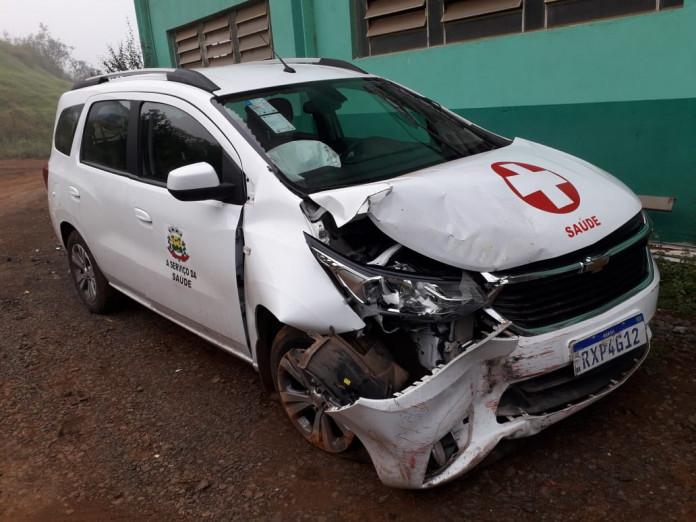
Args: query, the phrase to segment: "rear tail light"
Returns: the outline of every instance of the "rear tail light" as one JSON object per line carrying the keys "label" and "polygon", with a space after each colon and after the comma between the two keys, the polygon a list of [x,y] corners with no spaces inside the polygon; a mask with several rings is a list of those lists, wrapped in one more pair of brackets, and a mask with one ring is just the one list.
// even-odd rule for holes
{"label": "rear tail light", "polygon": [[42,169],[42,174],[44,182],[46,188],[48,188],[48,176],[49,172],[48,167],[48,163],[44,165],[44,166]]}

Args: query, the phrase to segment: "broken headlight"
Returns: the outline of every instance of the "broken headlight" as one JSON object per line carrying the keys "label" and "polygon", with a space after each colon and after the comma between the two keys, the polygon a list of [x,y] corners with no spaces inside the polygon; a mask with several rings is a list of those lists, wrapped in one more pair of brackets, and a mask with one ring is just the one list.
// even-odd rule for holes
{"label": "broken headlight", "polygon": [[306,235],[306,239],[313,254],[339,287],[355,305],[362,307],[365,316],[378,314],[408,316],[414,319],[427,320],[444,320],[462,316],[481,308],[485,302],[485,294],[479,285],[463,271],[461,278],[454,279],[436,278],[402,273],[357,263],[334,251],[310,236]]}

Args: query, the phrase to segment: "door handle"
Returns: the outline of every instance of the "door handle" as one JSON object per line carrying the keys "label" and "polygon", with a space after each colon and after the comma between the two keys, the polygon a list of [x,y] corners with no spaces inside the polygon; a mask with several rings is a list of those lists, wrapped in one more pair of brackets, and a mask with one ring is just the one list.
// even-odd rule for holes
{"label": "door handle", "polygon": [[136,207],[134,210],[135,216],[141,221],[145,223],[152,223],[152,220],[149,214],[145,211],[141,209]]}
{"label": "door handle", "polygon": [[75,187],[73,186],[69,186],[68,189],[68,191],[71,197],[78,200],[80,199],[80,194],[79,190]]}

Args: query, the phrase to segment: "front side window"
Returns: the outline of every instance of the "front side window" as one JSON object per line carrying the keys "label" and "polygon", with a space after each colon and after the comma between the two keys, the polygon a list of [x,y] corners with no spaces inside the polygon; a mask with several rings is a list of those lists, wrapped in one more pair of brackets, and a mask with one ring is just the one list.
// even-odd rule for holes
{"label": "front side window", "polygon": [[166,183],[169,172],[179,167],[200,162],[208,162],[220,176],[222,171],[223,153],[220,145],[200,123],[191,116],[179,109],[166,104],[146,102],[142,105],[140,114],[141,126],[140,130],[142,157],[141,175],[146,179]]}
{"label": "front side window", "polygon": [[286,179],[305,192],[309,192],[390,178],[409,172],[493,149],[509,142],[461,120],[434,103],[388,81],[374,78],[366,79],[356,79],[313,82],[236,95],[223,99],[223,105],[246,130],[249,139],[257,142]]}
{"label": "front side window", "polygon": [[54,139],[55,148],[60,152],[69,156],[70,154],[75,132],[79,118],[83,108],[83,104],[68,107],[61,112],[56,127]]}
{"label": "front side window", "polygon": [[85,125],[83,136],[81,158],[82,162],[109,170],[123,172],[127,172],[127,143],[129,122],[130,102],[121,100],[97,101],[91,107]]}

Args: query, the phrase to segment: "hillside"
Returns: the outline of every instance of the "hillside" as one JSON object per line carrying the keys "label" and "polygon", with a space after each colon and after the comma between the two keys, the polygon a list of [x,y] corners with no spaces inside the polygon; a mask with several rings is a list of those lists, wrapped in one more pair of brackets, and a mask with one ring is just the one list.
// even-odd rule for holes
{"label": "hillside", "polygon": [[0,158],[47,157],[50,150],[50,142],[57,101],[61,93],[70,88],[70,83],[47,71],[42,65],[41,58],[30,49],[13,45],[0,40]]}

